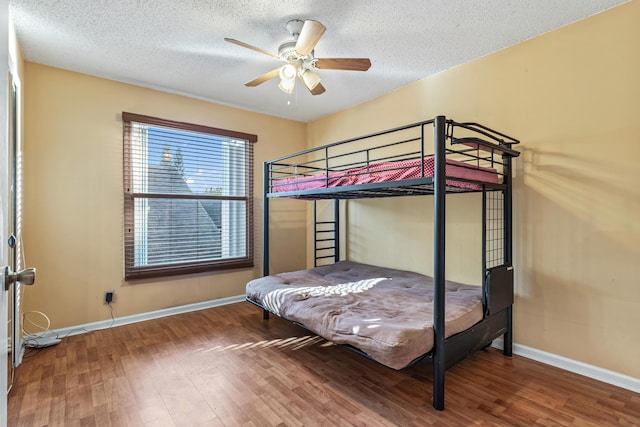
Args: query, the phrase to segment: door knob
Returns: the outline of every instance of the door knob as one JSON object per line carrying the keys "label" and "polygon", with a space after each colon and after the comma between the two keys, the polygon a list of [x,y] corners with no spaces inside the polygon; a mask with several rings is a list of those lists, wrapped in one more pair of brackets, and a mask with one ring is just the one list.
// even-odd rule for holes
{"label": "door knob", "polygon": [[27,268],[18,272],[13,272],[9,266],[6,266],[5,269],[4,274],[5,290],[8,290],[11,285],[15,283],[19,283],[25,285],[31,285],[35,282],[36,270],[35,268]]}

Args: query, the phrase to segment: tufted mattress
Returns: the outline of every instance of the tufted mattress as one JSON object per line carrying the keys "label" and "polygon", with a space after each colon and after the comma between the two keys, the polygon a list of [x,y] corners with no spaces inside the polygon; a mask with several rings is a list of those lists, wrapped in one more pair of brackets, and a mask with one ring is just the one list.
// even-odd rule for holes
{"label": "tufted mattress", "polygon": [[[250,281],[246,287],[247,297],[279,316],[298,323],[320,336],[335,343],[352,345],[379,362],[395,369],[401,369],[432,349],[434,339],[433,326],[433,278],[416,273],[368,265],[347,261],[342,261],[335,264],[307,270],[277,274]],[[482,319],[481,287],[446,281],[446,320],[445,333],[447,337],[467,329]]]}

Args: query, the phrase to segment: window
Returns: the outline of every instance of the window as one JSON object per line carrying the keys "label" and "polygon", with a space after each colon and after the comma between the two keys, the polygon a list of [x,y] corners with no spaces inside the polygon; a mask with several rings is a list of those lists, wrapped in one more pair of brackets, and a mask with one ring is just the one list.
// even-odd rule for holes
{"label": "window", "polygon": [[124,151],[125,279],[131,279],[193,273],[213,270],[253,266],[253,145],[258,138],[254,135],[149,117],[125,112],[122,116],[124,127]]}

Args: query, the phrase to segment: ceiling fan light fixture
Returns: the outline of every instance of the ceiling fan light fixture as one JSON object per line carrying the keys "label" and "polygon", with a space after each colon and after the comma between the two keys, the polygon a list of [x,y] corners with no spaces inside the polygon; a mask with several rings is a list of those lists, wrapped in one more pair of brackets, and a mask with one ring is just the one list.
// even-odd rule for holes
{"label": "ceiling fan light fixture", "polygon": [[295,81],[298,71],[295,65],[289,63],[280,68],[279,74],[280,78],[280,82],[278,86],[282,91],[288,94],[292,93],[295,87]]}
{"label": "ceiling fan light fixture", "polygon": [[282,81],[288,81],[295,80],[297,74],[297,70],[295,66],[293,64],[289,63],[285,65],[280,69],[279,75]]}
{"label": "ceiling fan light fixture", "polygon": [[317,74],[310,70],[306,69],[301,72],[301,77],[303,81],[309,90],[312,90],[320,83],[321,79]]}
{"label": "ceiling fan light fixture", "polygon": [[293,93],[293,91],[295,87],[295,79],[293,80],[281,80],[278,86],[280,90],[284,92],[285,93],[289,94]]}
{"label": "ceiling fan light fixture", "polygon": [[278,86],[280,90],[287,94],[292,94],[295,87],[295,80],[291,81],[290,81],[281,80]]}

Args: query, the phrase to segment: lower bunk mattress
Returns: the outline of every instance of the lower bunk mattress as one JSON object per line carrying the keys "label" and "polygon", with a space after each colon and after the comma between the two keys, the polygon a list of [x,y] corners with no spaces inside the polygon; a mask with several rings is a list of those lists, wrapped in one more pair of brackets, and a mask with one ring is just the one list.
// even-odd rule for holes
{"label": "lower bunk mattress", "polygon": [[[299,271],[276,274],[253,280],[246,285],[247,298],[259,304],[278,316],[300,324],[312,332],[334,343],[350,345],[362,351],[375,360],[394,369],[402,369],[419,357],[425,355],[432,349],[434,340],[433,323],[433,305],[434,287],[432,278],[416,273],[374,266],[348,261],[342,261],[335,264]],[[467,329],[482,320],[481,287],[446,281],[445,337],[450,336]]]}

